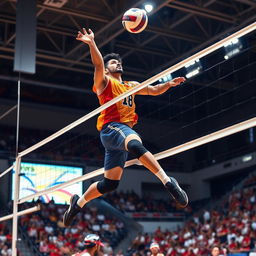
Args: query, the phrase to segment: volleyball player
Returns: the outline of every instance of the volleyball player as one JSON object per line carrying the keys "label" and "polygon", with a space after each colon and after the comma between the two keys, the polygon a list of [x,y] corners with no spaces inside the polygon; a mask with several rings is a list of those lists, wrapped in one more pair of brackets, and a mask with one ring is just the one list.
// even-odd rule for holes
{"label": "volleyball player", "polygon": [[164,256],[164,254],[160,253],[160,249],[158,243],[153,242],[153,244],[152,242],[150,246],[151,256]]}
{"label": "volleyball player", "polygon": [[[143,165],[159,178],[171,196],[179,206],[184,208],[188,203],[188,198],[184,190],[181,189],[177,181],[172,177],[168,177],[155,158],[143,145],[140,136],[133,130],[133,126],[137,123],[138,116],[135,112],[135,106],[134,99],[136,94],[141,95],[150,95],[154,96],[162,94],[171,88],[176,86],[185,81],[185,77],[178,77],[168,82],[152,86],[147,86],[136,93],[125,98],[101,112],[97,122],[97,128],[100,133],[101,142],[105,148],[104,173],[104,177],[101,181],[92,183],[80,199],[78,195],[73,195],[70,201],[70,205],[63,218],[65,227],[70,225],[74,217],[81,209],[87,203],[93,199],[98,197],[117,188],[122,175],[124,166],[129,152],[135,156]],[[83,42],[89,46],[92,62],[95,68],[94,73],[94,81],[93,90],[97,96],[101,105],[136,86],[139,82],[126,82],[122,80],[122,76],[123,70],[122,65],[122,61],[119,55],[114,53],[107,55],[103,58],[94,40],[94,33],[89,29],[87,32],[84,28],[82,32],[79,31],[76,39]]]}
{"label": "volleyball player", "polygon": [[104,245],[100,240],[100,237],[98,235],[92,234],[90,234],[86,236],[84,240],[85,246],[85,250],[82,251],[72,255],[73,256],[92,256],[97,255],[100,250],[101,246],[105,246]]}
{"label": "volleyball player", "polygon": [[211,251],[211,256],[219,256],[220,254],[220,250],[218,246],[214,246]]}

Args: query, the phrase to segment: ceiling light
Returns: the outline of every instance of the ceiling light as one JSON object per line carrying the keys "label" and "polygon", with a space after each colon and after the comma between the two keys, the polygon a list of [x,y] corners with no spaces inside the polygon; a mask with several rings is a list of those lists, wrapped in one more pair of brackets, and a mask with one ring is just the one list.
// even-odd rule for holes
{"label": "ceiling light", "polygon": [[153,9],[153,5],[151,4],[145,4],[144,7],[146,11],[146,12],[150,13]]}
{"label": "ceiling light", "polygon": [[186,74],[186,78],[191,78],[191,77],[196,75],[199,74],[200,70],[198,69],[194,69],[196,70],[193,70],[190,72]]}

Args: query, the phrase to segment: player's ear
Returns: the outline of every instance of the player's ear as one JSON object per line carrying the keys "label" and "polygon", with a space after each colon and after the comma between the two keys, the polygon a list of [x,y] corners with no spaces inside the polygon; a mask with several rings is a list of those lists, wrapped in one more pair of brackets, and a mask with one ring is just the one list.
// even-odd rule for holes
{"label": "player's ear", "polygon": [[105,74],[108,75],[109,74],[109,70],[106,66],[105,68]]}

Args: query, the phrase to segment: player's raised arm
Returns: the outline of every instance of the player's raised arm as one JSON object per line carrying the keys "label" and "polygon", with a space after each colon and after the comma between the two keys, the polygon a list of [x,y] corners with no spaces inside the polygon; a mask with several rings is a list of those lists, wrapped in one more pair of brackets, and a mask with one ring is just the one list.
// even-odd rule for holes
{"label": "player's raised arm", "polygon": [[186,79],[183,77],[177,77],[172,80],[165,83],[154,85],[156,86],[152,86],[150,85],[137,92],[138,95],[147,95],[156,96],[162,94],[172,87],[174,87],[184,82],[185,82]]}
{"label": "player's raised arm", "polygon": [[94,34],[92,30],[88,28],[88,33],[85,28],[83,28],[83,32],[79,31],[76,38],[77,40],[81,41],[89,46],[92,62],[95,68],[94,75],[94,85],[96,89],[98,94],[100,94],[103,89],[104,89],[107,82],[107,78],[105,75],[103,58],[94,40]]}

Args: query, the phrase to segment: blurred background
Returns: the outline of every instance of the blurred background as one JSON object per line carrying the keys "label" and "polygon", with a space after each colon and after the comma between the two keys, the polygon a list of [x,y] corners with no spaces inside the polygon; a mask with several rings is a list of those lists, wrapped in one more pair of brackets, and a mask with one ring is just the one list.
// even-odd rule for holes
{"label": "blurred background", "polygon": [[[75,40],[78,29],[89,28],[95,32],[95,40],[102,54],[113,52],[119,53],[123,60],[124,80],[141,82],[256,21],[256,2],[252,0],[234,0],[184,1],[160,0],[156,1],[114,0],[45,0],[31,1],[0,0],[0,172],[6,170],[15,160],[17,142],[16,137],[18,80],[20,80],[20,114],[18,152],[22,151],[90,112],[99,106],[96,95],[92,92],[93,68],[88,47]],[[151,241],[159,242],[160,250],[167,256],[209,255],[213,246],[220,246],[220,254],[230,253],[254,254],[256,237],[255,200],[256,130],[252,128],[161,160],[161,164],[168,174],[176,177],[188,193],[191,203],[185,210],[177,209],[157,179],[142,167],[132,166],[126,169],[118,190],[102,199],[97,200],[78,217],[71,229],[62,227],[61,219],[70,195],[74,193],[82,194],[92,180],[83,182],[21,205],[20,210],[41,201],[43,209],[32,215],[20,217],[19,255],[69,255],[83,248],[83,238],[86,233],[98,233],[107,245],[102,253],[108,255],[147,255]],[[155,154],[254,117],[256,113],[256,33],[251,32],[177,71],[159,79],[155,84],[166,82],[177,76],[186,76],[187,82],[159,96],[136,96],[136,102],[139,121],[135,129],[142,137],[145,146]],[[22,160],[20,196],[24,197],[103,167],[104,149],[101,144],[94,117],[49,143],[25,156]],[[144,8],[148,11],[149,24],[141,34],[131,34],[124,30],[121,21],[123,13],[131,7]],[[1,217],[12,211],[13,187],[13,172],[0,178]],[[0,222],[0,255],[10,255],[11,222]],[[19,59],[18,37],[28,51],[23,55],[24,67]],[[23,28],[19,21],[21,13],[28,17]]]}

